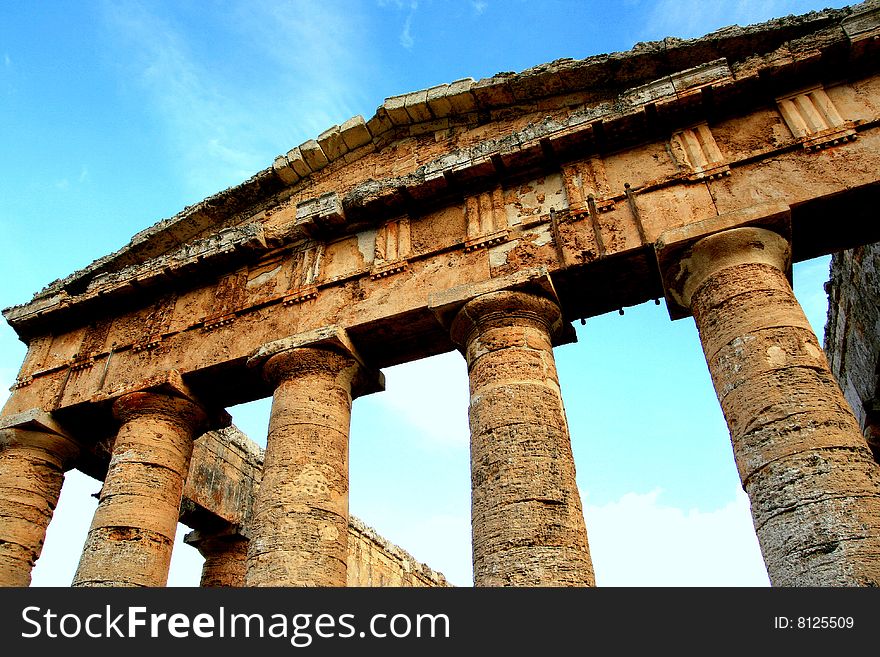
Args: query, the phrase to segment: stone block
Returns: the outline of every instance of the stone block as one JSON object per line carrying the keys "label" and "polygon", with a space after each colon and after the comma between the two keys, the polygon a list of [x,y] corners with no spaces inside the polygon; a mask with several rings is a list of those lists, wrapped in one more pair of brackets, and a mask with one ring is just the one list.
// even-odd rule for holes
{"label": "stone block", "polygon": [[299,181],[300,177],[289,164],[286,155],[278,155],[273,162],[273,169],[278,177],[287,185],[291,185]]}
{"label": "stone block", "polygon": [[398,126],[407,125],[412,121],[405,107],[406,95],[400,95],[387,98],[384,102],[382,106],[393,125]]}
{"label": "stone block", "polygon": [[376,113],[372,118],[367,121],[366,126],[371,136],[374,141],[381,138],[393,129],[394,125],[383,105],[377,109]]}
{"label": "stone block", "polygon": [[329,162],[336,160],[343,156],[349,149],[344,142],[338,125],[334,125],[319,135],[317,141]]}
{"label": "stone block", "polygon": [[427,90],[422,90],[408,94],[404,98],[404,107],[412,122],[416,123],[421,122],[429,121],[434,118],[430,111],[427,102]]}
{"label": "stone block", "polygon": [[313,172],[304,159],[299,147],[295,147],[289,151],[286,156],[290,167],[303,179],[308,176]]}
{"label": "stone block", "polygon": [[308,140],[299,146],[300,151],[306,163],[313,172],[323,169],[329,162],[327,157],[319,144],[316,140]]}
{"label": "stone block", "polygon": [[371,142],[371,134],[367,127],[367,125],[362,116],[358,115],[351,118],[340,126],[340,133],[345,144],[349,150],[355,150]]}
{"label": "stone block", "polygon": [[447,96],[449,84],[443,84],[432,87],[427,90],[427,103],[430,110],[433,115],[438,118],[448,117],[453,112],[453,108],[452,104]]}
{"label": "stone block", "polygon": [[506,77],[497,76],[492,78],[483,79],[475,83],[471,86],[471,90],[476,100],[477,107],[484,109],[489,109],[511,105],[516,101]]}

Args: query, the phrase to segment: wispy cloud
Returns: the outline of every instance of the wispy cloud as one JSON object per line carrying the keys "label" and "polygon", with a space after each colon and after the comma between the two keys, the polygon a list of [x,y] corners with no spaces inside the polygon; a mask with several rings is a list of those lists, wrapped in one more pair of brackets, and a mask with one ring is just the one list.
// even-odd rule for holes
{"label": "wispy cloud", "polygon": [[412,20],[415,9],[415,5],[406,18],[400,37],[400,42],[401,46],[409,50],[413,49],[414,41],[411,32],[411,28]]}
{"label": "wispy cloud", "polygon": [[482,15],[488,7],[489,3],[485,0],[472,0],[471,4],[474,10],[477,15]]}
{"label": "wispy cloud", "polygon": [[5,68],[11,68],[12,64],[12,61],[8,53],[4,53],[3,58],[3,63]]}
{"label": "wispy cloud", "polygon": [[67,191],[71,189],[74,183],[81,185],[89,181],[90,176],[89,171],[86,167],[82,167],[80,172],[73,183],[72,183],[70,178],[66,177],[57,180],[54,185],[58,190]]}
{"label": "wispy cloud", "polygon": [[273,156],[356,114],[359,71],[369,66],[369,55],[361,49],[356,29],[358,18],[345,4],[313,1],[295,2],[243,1],[232,3],[212,15],[213,29],[229,37],[227,46],[235,49],[235,54],[224,52],[224,44],[199,44],[197,33],[170,9],[161,15],[154,6],[131,1],[106,5],[108,32],[118,39],[117,49],[124,60],[122,75],[135,79],[149,109],[166,128],[166,137],[179,162],[189,195],[199,198],[241,181],[270,164]]}
{"label": "wispy cloud", "polygon": [[[415,44],[415,40],[412,34],[412,22],[419,5],[418,0],[378,0],[378,6],[383,7],[387,7],[391,6],[399,12],[407,11],[399,38],[400,45],[407,50],[411,50]],[[486,3],[476,2],[474,4],[484,4]]]}

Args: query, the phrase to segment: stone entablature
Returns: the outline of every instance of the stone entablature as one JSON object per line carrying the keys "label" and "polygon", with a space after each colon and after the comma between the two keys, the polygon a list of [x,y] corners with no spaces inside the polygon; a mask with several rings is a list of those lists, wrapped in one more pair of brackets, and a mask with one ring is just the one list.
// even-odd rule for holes
{"label": "stone entablature", "polygon": [[[791,87],[793,99],[802,94],[799,81],[838,65],[849,68],[863,66],[872,53],[877,10],[853,14],[851,9],[822,11],[744,28],[730,27],[696,40],[673,39],[637,45],[632,51],[592,57],[585,60],[561,60],[516,74],[503,74],[477,82],[469,79],[387,99],[369,122],[357,117],[292,150],[293,162],[300,162],[302,152],[320,152],[309,172],[294,180],[289,173],[304,167],[290,165],[287,154],[243,184],[220,193],[136,235],[127,247],[48,287],[29,304],[9,310],[6,317],[18,325],[94,297],[120,294],[188,274],[201,262],[208,269],[213,258],[233,258],[238,251],[267,249],[267,243],[298,241],[308,231],[301,220],[286,223],[270,218],[287,204],[304,207],[316,204],[321,197],[335,194],[337,210],[318,214],[342,226],[345,212],[354,219],[437,195],[458,185],[470,185],[526,168],[546,165],[545,159],[567,159],[573,151],[609,152],[650,138],[661,124],[672,130],[707,112],[718,118],[741,112],[740,103],[754,104],[755,95],[779,97],[780,109],[795,135],[774,135],[781,144],[793,137],[800,143],[807,134],[824,132],[798,120],[796,124],[790,122],[792,102],[778,95]],[[635,187],[669,178],[656,172],[629,181]],[[684,160],[676,163],[676,175],[692,176],[697,165]],[[343,155],[334,134],[355,145],[353,151]],[[611,196],[623,197],[623,190],[616,185]],[[720,56],[706,63],[707,53]]]}

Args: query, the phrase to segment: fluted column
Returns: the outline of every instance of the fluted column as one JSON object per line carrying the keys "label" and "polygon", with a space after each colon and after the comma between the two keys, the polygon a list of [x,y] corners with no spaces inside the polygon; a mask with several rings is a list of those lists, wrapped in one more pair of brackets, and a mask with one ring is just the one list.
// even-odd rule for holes
{"label": "fluted column", "polygon": [[166,584],[178,519],[184,481],[188,470],[193,440],[204,429],[207,416],[202,407],[191,400],[159,392],[133,392],[120,397],[113,405],[114,414],[122,423],[115,441],[109,466],[97,507],[74,580],[73,586],[162,586]]}
{"label": "fluted column", "polygon": [[551,333],[560,327],[561,314],[557,304],[545,298],[521,292],[502,291],[485,294],[468,302],[456,316],[451,327],[452,340],[463,348],[469,369],[472,487],[472,524],[474,577],[476,586],[589,586],[595,583],[569,435],[551,343]]}
{"label": "fluted column", "polygon": [[202,570],[200,587],[245,587],[247,546],[249,541],[234,529],[226,531],[213,532],[205,531],[194,531],[187,535],[184,540],[188,544],[196,548],[205,559]]}
{"label": "fluted column", "polygon": [[760,228],[737,228],[712,235],[697,242],[681,261],[679,298],[693,313],[714,385],[730,430],[735,459],[744,488],[748,494],[757,534],[772,584],[788,586],[880,586],[880,468],[873,460],[859,426],[830,371],[824,353],[792,291],[785,274],[790,255],[789,243],[775,232]]}
{"label": "fluted column", "polygon": [[328,347],[298,347],[273,355],[263,364],[265,376],[275,387],[261,484],[255,501],[248,549],[246,582],[248,586],[346,586],[347,577],[349,504],[348,447],[351,406],[362,367],[351,354]]}
{"label": "fluted column", "polygon": [[47,528],[58,501],[63,482],[65,467],[78,453],[78,446],[70,438],[52,432],[17,428],[0,429],[0,586],[29,586],[31,579],[31,571],[42,550]]}

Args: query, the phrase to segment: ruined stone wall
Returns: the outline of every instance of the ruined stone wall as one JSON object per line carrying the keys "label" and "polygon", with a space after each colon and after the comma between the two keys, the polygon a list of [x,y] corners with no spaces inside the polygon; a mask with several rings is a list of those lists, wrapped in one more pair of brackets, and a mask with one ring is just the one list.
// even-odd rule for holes
{"label": "ruined stone wall", "polygon": [[[184,486],[181,521],[198,530],[187,536],[187,541],[198,547],[212,533],[227,541],[230,537],[249,538],[254,501],[262,476],[264,451],[234,425],[221,430],[208,432],[195,441],[189,473]],[[348,586],[377,587],[418,587],[449,586],[444,575],[419,562],[409,553],[387,540],[354,516],[349,516],[347,579]],[[234,571],[244,566],[242,550],[242,563],[231,566]],[[203,576],[203,585],[211,585]],[[236,581],[234,573],[229,581]]]}
{"label": "ruined stone wall", "polygon": [[825,332],[825,348],[831,366],[878,461],[880,461],[880,242],[834,254],[832,258],[830,279],[826,287],[829,297],[828,317]]}
{"label": "ruined stone wall", "polygon": [[386,540],[356,518],[352,516],[350,520],[348,542],[349,554],[347,576],[347,585],[357,587],[426,587],[449,586],[444,576],[440,573],[417,561],[412,555]]}

